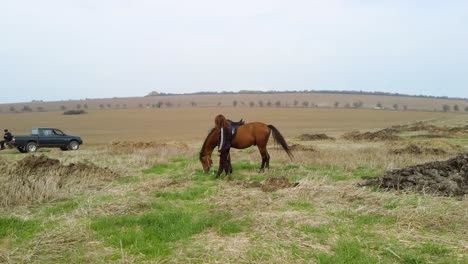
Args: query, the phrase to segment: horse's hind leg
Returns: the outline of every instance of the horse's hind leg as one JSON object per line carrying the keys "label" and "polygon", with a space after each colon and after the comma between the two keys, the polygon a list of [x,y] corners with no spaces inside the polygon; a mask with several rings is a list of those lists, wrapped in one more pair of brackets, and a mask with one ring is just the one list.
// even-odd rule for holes
{"label": "horse's hind leg", "polygon": [[264,168],[267,167],[268,169],[269,165],[269,155],[267,151],[266,147],[262,147],[258,146],[262,159],[262,163],[259,172],[264,172]]}

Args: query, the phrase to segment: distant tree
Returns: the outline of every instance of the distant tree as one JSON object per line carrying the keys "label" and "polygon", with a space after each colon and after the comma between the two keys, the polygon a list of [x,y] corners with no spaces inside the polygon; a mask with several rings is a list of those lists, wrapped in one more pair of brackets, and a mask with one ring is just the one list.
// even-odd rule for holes
{"label": "distant tree", "polygon": [[295,99],[293,102],[294,107],[297,107],[299,105],[299,101]]}
{"label": "distant tree", "polygon": [[233,105],[235,108],[238,104],[238,101],[237,100],[233,100]]}
{"label": "distant tree", "polygon": [[275,102],[275,106],[277,107],[281,107],[281,100],[280,102],[279,100]]}
{"label": "distant tree", "polygon": [[347,108],[351,108],[351,107],[350,103],[346,103],[344,107]]}
{"label": "distant tree", "polygon": [[468,112],[468,106],[465,106],[464,110],[466,111],[464,112]]}
{"label": "distant tree", "polygon": [[40,112],[44,112],[44,107],[40,106],[39,106],[35,108],[38,110],[36,111]]}
{"label": "distant tree", "polygon": [[376,104],[376,107],[381,108],[383,108],[382,104],[379,102]]}
{"label": "distant tree", "polygon": [[83,105],[84,109],[88,109],[88,105],[86,103]]}
{"label": "distant tree", "polygon": [[63,105],[59,108],[64,111],[65,109],[66,111],[66,106],[64,105]]}
{"label": "distant tree", "polygon": [[309,102],[307,101],[303,101],[302,104],[303,107],[308,107],[309,106]]}
{"label": "distant tree", "polygon": [[399,105],[397,104],[393,104],[393,108],[396,110],[400,109],[399,108]]}
{"label": "distant tree", "polygon": [[20,110],[23,112],[32,112],[32,108],[30,106],[26,105]]}
{"label": "distant tree", "polygon": [[363,102],[360,100],[358,101],[353,102],[353,107],[355,108],[359,108],[363,106]]}
{"label": "distant tree", "polygon": [[220,100],[217,104],[217,106],[221,106],[222,102],[221,104]]}
{"label": "distant tree", "polygon": [[337,108],[338,108],[340,103],[337,101],[334,102],[334,107]]}
{"label": "distant tree", "polygon": [[403,107],[404,111],[408,110],[408,106],[407,105],[403,105]]}
{"label": "distant tree", "polygon": [[192,107],[196,107],[197,105],[197,103],[193,101],[192,100],[191,105]]}
{"label": "distant tree", "polygon": [[252,101],[250,101],[249,104],[250,107],[254,107],[255,105],[256,104]]}
{"label": "distant tree", "polygon": [[15,112],[16,110],[14,106],[10,106],[9,110],[11,111],[9,112]]}
{"label": "distant tree", "polygon": [[453,107],[454,111],[459,111],[460,110],[458,104],[455,104]]}
{"label": "distant tree", "polygon": [[123,104],[123,108],[126,109],[127,108],[127,104]]}
{"label": "distant tree", "polygon": [[269,101],[266,103],[267,107],[271,107],[272,106],[272,102],[270,101]]}
{"label": "distant tree", "polygon": [[105,105],[104,104],[100,104],[99,107],[100,109],[104,109]]}
{"label": "distant tree", "polygon": [[163,104],[165,104],[165,106],[169,108],[173,106],[173,103],[169,101],[167,101]]}
{"label": "distant tree", "polygon": [[450,106],[446,104],[445,103],[442,107],[443,111],[446,112],[450,111]]}
{"label": "distant tree", "polygon": [[263,107],[264,106],[264,102],[261,100],[259,100],[258,103],[259,107]]}
{"label": "distant tree", "polygon": [[158,101],[156,104],[157,109],[158,108],[161,108],[163,106],[163,102],[162,101]]}
{"label": "distant tree", "polygon": [[81,109],[82,105],[81,107],[81,104],[77,104],[76,107],[77,109]]}
{"label": "distant tree", "polygon": [[109,102],[107,105],[108,108],[111,108],[112,106]]}
{"label": "distant tree", "polygon": [[139,108],[143,108],[143,104],[141,103],[139,103],[138,106]]}

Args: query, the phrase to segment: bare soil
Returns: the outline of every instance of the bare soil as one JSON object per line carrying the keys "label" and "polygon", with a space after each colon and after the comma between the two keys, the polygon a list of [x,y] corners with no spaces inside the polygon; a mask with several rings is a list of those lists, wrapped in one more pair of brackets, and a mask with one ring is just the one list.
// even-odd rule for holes
{"label": "bare soil", "polygon": [[286,177],[282,176],[283,177],[272,177],[267,179],[262,183],[258,182],[254,182],[241,180],[237,180],[231,181],[231,184],[238,185],[247,188],[260,188],[262,191],[267,192],[273,192],[282,189],[295,187],[300,183],[290,183],[288,179]]}
{"label": "bare soil", "polygon": [[468,194],[468,153],[464,153],[454,158],[444,161],[437,161],[390,171],[387,172],[378,179],[370,180],[362,185],[375,185],[385,189],[393,189],[405,191],[414,191],[422,193],[428,193],[443,196],[463,196]]}
{"label": "bare soil", "polygon": [[416,142],[406,142],[392,143],[388,146],[389,150],[389,153],[397,155],[403,154],[420,155],[432,155],[457,154],[461,153],[463,149],[461,146],[453,144],[443,140],[430,140],[432,141]]}
{"label": "bare soil", "polygon": [[358,141],[388,141],[401,140],[401,137],[395,135],[393,131],[389,131],[388,129],[384,129],[376,132],[365,132],[353,131],[346,133],[342,136],[344,139]]}
{"label": "bare soil", "polygon": [[103,168],[88,162],[71,163],[67,165],[61,164],[60,160],[49,158],[43,155],[39,156],[32,155],[16,162],[8,163],[0,163],[0,188],[2,192],[0,195],[0,206],[10,206],[34,204],[56,199],[62,199],[81,191],[96,188],[104,181],[110,181],[118,177],[117,173],[107,167]]}
{"label": "bare soil", "polygon": [[299,139],[300,140],[305,141],[322,140],[335,140],[335,138],[331,137],[328,136],[328,135],[321,133],[323,134],[302,134],[298,137]]}

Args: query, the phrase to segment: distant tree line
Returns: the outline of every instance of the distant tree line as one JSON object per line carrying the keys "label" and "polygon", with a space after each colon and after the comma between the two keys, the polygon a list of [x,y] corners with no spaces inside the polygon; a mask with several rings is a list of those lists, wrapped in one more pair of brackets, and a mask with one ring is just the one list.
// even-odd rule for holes
{"label": "distant tree line", "polygon": [[453,100],[468,100],[467,98],[457,97],[440,96],[422,95],[414,95],[406,94],[375,91],[370,92],[368,91],[359,91],[341,90],[337,91],[333,90],[309,90],[277,91],[272,91],[274,90],[267,91],[245,90],[241,90],[237,92],[225,91],[220,92],[212,91],[206,91],[190,93],[161,93],[153,91],[149,93],[146,97],[157,96],[167,96],[190,95],[205,95],[228,94],[279,94],[302,93],[309,93],[332,94],[360,95],[388,96],[412,97],[421,98],[446,99]]}

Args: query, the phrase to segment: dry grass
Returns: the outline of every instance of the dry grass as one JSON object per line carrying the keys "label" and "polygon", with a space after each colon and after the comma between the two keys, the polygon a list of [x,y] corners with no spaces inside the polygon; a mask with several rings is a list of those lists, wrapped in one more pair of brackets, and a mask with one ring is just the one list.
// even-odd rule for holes
{"label": "dry grass", "polygon": [[[360,263],[370,259],[380,259],[382,263],[415,262],[463,262],[468,260],[467,250],[468,200],[392,191],[386,192],[358,186],[364,176],[376,177],[387,170],[448,158],[457,152],[466,150],[467,144],[458,147],[446,140],[430,140],[424,145],[446,150],[446,152],[417,155],[410,153],[395,154],[391,151],[415,142],[405,139],[400,143],[337,140],[333,141],[294,141],[301,132],[289,133],[288,142],[300,146],[295,151],[295,160],[291,162],[285,153],[270,145],[271,168],[262,175],[257,172],[261,160],[257,149],[232,150],[232,159],[235,167],[234,180],[264,183],[270,177],[284,177],[300,185],[271,192],[214,179],[214,175],[203,174],[197,156],[202,140],[161,143],[157,141],[122,141],[86,148],[78,152],[42,151],[47,157],[59,159],[62,167],[68,164],[89,161],[102,168],[107,167],[118,172],[120,177],[101,178],[102,175],[76,174],[64,190],[53,188],[60,176],[60,168],[48,171],[29,170],[26,179],[39,175],[50,179],[43,186],[60,195],[19,206],[1,206],[0,220],[8,217],[38,222],[36,230],[28,234],[8,234],[0,239],[0,262],[13,263],[112,263],[329,263],[333,260]],[[170,254],[151,257],[138,253],[138,246],[130,247],[127,240],[109,242],[90,226],[98,219],[132,219],[151,214],[163,214],[167,210],[188,211],[208,216],[220,214],[225,216],[222,221],[184,240],[167,241]],[[14,172],[14,164],[28,155],[18,154],[12,149],[0,157],[0,167]],[[117,232],[123,236],[132,231],[138,233],[144,222],[137,226],[125,225]],[[340,244],[352,251],[354,245],[356,259],[347,259],[340,255]],[[12,184],[18,185],[18,181],[12,180]]]}

